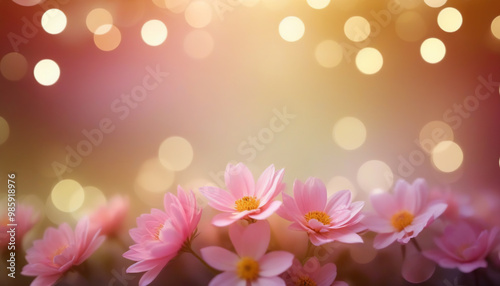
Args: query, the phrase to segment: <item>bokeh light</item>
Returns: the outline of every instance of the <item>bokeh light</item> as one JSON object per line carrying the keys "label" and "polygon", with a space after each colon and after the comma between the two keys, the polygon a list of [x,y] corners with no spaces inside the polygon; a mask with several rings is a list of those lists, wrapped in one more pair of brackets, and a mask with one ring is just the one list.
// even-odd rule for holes
{"label": "bokeh light", "polygon": [[500,16],[496,16],[498,17],[494,18],[491,24],[491,31],[494,36],[498,39],[500,39]]}
{"label": "bokeh light", "polygon": [[143,163],[136,178],[136,185],[141,191],[145,191],[155,193],[164,193],[167,189],[171,187],[174,181],[175,177],[175,173],[165,168],[157,157],[152,159],[150,159]]}
{"label": "bokeh light", "polygon": [[443,6],[447,1],[448,0],[424,0],[424,1],[429,7],[436,8]]}
{"label": "bokeh light", "polygon": [[317,9],[321,9],[325,8],[329,5],[330,1],[331,0],[307,0],[308,5],[312,8]]}
{"label": "bokeh light", "polygon": [[12,52],[3,56],[0,62],[0,71],[5,78],[11,81],[17,81],[23,78],[27,72],[28,68],[28,64],[26,58],[21,54],[16,52]]}
{"label": "bokeh light", "polygon": [[346,150],[353,150],[358,148],[365,142],[366,138],[366,128],[362,121],[354,117],[344,117],[336,122],[333,128],[333,138],[336,143],[342,148]]}
{"label": "bokeh light", "polygon": [[372,261],[376,257],[378,252],[377,251],[373,246],[367,243],[364,243],[360,244],[356,244],[356,246],[350,247],[349,246],[350,254],[351,258],[356,262],[360,264],[366,264]]}
{"label": "bokeh light", "polygon": [[458,144],[452,141],[442,141],[435,146],[432,152],[432,157],[431,155],[433,165],[441,172],[449,173],[455,171],[462,165],[463,159],[463,154],[462,150]]}
{"label": "bokeh light", "polygon": [[357,191],[354,185],[348,178],[341,176],[336,176],[332,178],[331,178],[327,184],[326,186],[327,190],[329,196],[339,191],[346,190],[350,190],[354,199],[355,195],[356,197]]}
{"label": "bokeh light", "polygon": [[374,48],[368,47],[369,48],[364,48],[359,51],[356,56],[356,65],[359,71],[365,74],[371,75],[377,73],[382,68],[383,64],[383,59],[382,55],[378,50]]}
{"label": "bokeh light", "polygon": [[42,85],[46,86],[50,86],[56,83],[60,76],[60,69],[57,63],[50,59],[43,59],[36,64],[34,68],[34,76],[37,82]]}
{"label": "bokeh light", "polygon": [[303,36],[305,32],[305,26],[301,19],[297,17],[293,16],[289,16],[285,18],[280,22],[279,27],[279,33],[282,38],[286,41],[290,42],[294,42],[300,40]]}
{"label": "bokeh light", "polygon": [[33,6],[41,3],[44,0],[14,0],[12,1],[22,6]]}
{"label": "bokeh light", "polygon": [[366,40],[369,36],[371,31],[370,24],[366,19],[360,16],[353,16],[348,19],[345,23],[344,28],[344,32],[347,38],[354,42],[360,42]]}
{"label": "bokeh light", "polygon": [[423,150],[430,154],[434,148],[439,142],[446,141],[454,141],[454,133],[452,128],[446,123],[442,121],[431,121],[424,125],[421,130],[419,136],[419,144]]}
{"label": "bokeh light", "polygon": [[461,13],[455,8],[449,7],[442,9],[438,15],[437,21],[439,26],[443,31],[448,32],[455,32],[461,27],[463,20]]}
{"label": "bokeh light", "polygon": [[402,40],[410,42],[414,42],[423,39],[427,32],[427,25],[425,19],[418,12],[412,11],[407,11],[399,15],[395,23],[395,29],[397,34]]}
{"label": "bokeh light", "polygon": [[212,52],[214,48],[214,42],[213,38],[207,31],[201,30],[193,30],[187,34],[184,40],[184,50],[188,56],[194,59],[202,59],[208,57]]}
{"label": "bokeh light", "polygon": [[429,63],[434,64],[440,62],[445,56],[446,52],[446,48],[443,42],[440,40],[436,38],[427,38],[422,44],[420,50],[421,55],[424,60]]}
{"label": "bokeh light", "polygon": [[102,191],[96,187],[92,186],[83,187],[84,195],[84,199],[83,203],[79,209],[71,213],[75,219],[80,219],[80,218],[93,212],[99,207],[105,205],[107,201],[106,197]]}
{"label": "bokeh light", "polygon": [[187,7],[185,11],[185,18],[187,23],[191,26],[195,28],[202,28],[206,26],[211,22],[212,18],[212,7],[209,3],[202,1],[192,1]]}
{"label": "bokeh light", "polygon": [[62,32],[66,27],[67,23],[67,19],[65,13],[58,9],[48,9],[43,15],[41,20],[41,24],[43,28],[47,33],[52,34],[58,34]]}
{"label": "bokeh light", "polygon": [[394,175],[391,169],[387,164],[382,161],[378,160],[371,160],[364,163],[359,169],[357,175],[357,181],[362,190],[369,194],[375,192],[388,191],[391,187],[393,185]]}
{"label": "bokeh light", "polygon": [[84,191],[81,185],[77,181],[70,179],[65,179],[58,182],[53,188],[51,192],[51,199],[54,206],[59,210],[63,212],[72,212],[76,210],[81,207],[84,201],[85,196]]}
{"label": "bokeh light", "polygon": [[158,6],[158,7],[167,9],[174,13],[180,13],[184,12],[186,8],[189,4],[192,1],[188,0],[153,0],[153,3]]}
{"label": "bokeh light", "polygon": [[88,13],[86,19],[86,25],[90,32],[94,33],[103,34],[108,33],[111,28],[113,24],[113,18],[110,12],[103,8],[95,8]]}
{"label": "bokeh light", "polygon": [[10,132],[9,124],[8,123],[4,118],[0,116],[0,145],[6,142],[9,136]]}
{"label": "bokeh light", "polygon": [[153,46],[157,46],[161,44],[166,40],[168,33],[167,28],[164,23],[158,20],[148,20],[142,27],[141,32],[141,36],[144,42],[148,45]]}
{"label": "bokeh light", "polygon": [[336,42],[332,40],[326,40],[321,42],[316,46],[315,53],[315,58],[319,65],[326,68],[332,68],[340,64],[342,60],[343,56],[343,50],[341,46]]}
{"label": "bokeh light", "polygon": [[166,139],[160,144],[159,153],[159,159],[163,166],[172,171],[180,171],[186,169],[191,163],[193,159],[193,149],[189,141],[181,137],[174,136]]}
{"label": "bokeh light", "polygon": [[[109,25],[103,25],[98,28],[94,34],[94,43],[100,50],[105,51],[111,51],[117,48],[121,42],[121,35],[120,30],[112,24],[110,28]],[[103,32],[106,31],[108,32]]]}

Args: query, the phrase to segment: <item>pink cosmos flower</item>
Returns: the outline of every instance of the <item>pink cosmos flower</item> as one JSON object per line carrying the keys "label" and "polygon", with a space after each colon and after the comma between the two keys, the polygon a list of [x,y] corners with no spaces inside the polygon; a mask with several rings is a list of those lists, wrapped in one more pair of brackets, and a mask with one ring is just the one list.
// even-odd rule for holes
{"label": "pink cosmos flower", "polygon": [[164,211],[156,209],[152,209],[150,214],[143,214],[137,218],[137,223],[138,227],[130,230],[130,235],[136,244],[132,245],[128,251],[123,254],[124,257],[137,262],[130,266],[126,272],[131,273],[146,272],[139,281],[139,285],[147,285],[155,279],[166,264],[178,254],[182,247],[189,243],[196,232],[196,228],[201,216],[201,209],[198,208],[195,196],[193,192],[187,193],[179,186],[177,196],[167,192],[164,198]]}
{"label": "pink cosmos flower", "polygon": [[347,286],[347,283],[340,281],[335,281],[337,274],[337,269],[336,265],[332,263],[328,263],[322,266],[321,266],[319,261],[316,257],[312,257],[306,261],[303,267],[299,260],[295,258],[291,267],[283,275],[286,285],[292,286],[303,285],[330,286]]}
{"label": "pink cosmos flower", "polygon": [[215,246],[211,246],[201,249],[201,254],[204,260],[212,267],[223,272],[214,277],[210,282],[208,286],[250,286],[255,285],[278,286],[285,286],[284,280],[277,276],[287,270],[292,264],[293,254],[283,251],[276,251],[265,253],[268,247],[270,240],[270,227],[268,221],[260,221],[244,227],[239,224],[233,224],[229,229],[229,235],[236,251],[236,254],[223,248]]}
{"label": "pink cosmos flower", "polygon": [[58,279],[62,277],[64,273],[74,266],[79,265],[85,261],[101,244],[106,237],[99,235],[99,231],[96,232],[90,231],[88,218],[85,217],[78,222],[74,232],[68,224],[64,223],[60,225],[57,229],[50,227],[45,231],[43,239],[34,241],[33,247],[27,250],[26,259],[28,264],[23,267],[21,274],[27,276],[37,276],[30,285],[35,286],[43,286],[52,285],[56,283]]}
{"label": "pink cosmos flower", "polygon": [[482,268],[487,267],[486,257],[492,249],[499,230],[497,226],[489,230],[482,230],[464,221],[460,221],[446,227],[442,236],[434,239],[437,249],[423,251],[424,256],[434,261],[444,268],[458,268],[461,272],[468,273],[478,268]]}
{"label": "pink cosmos flower", "polygon": [[129,201],[127,197],[119,196],[114,196],[109,202],[108,204],[103,206],[99,208],[89,216],[91,227],[97,229],[101,229],[101,234],[109,236],[116,235],[120,229],[125,219],[129,209]]}
{"label": "pink cosmos flower", "polygon": [[26,233],[35,225],[39,218],[37,214],[34,213],[33,207],[21,203],[17,205],[15,212],[14,221],[11,221],[9,216],[7,210],[0,212],[4,215],[0,219],[0,251],[7,249],[7,245],[10,240],[10,235],[7,231],[12,227],[7,224],[18,224],[15,227],[15,236],[17,242],[21,241]]}
{"label": "pink cosmos flower", "polygon": [[293,188],[294,194],[294,198],[284,193],[282,194],[283,200],[283,205],[277,212],[281,217],[293,222],[289,228],[294,230],[305,231],[308,233],[310,241],[317,246],[334,241],[338,241],[346,243],[356,243],[363,242],[361,237],[356,233],[366,229],[360,222],[364,216],[360,212],[364,205],[364,202],[355,202],[351,203],[351,195],[350,191],[346,190],[335,193],[327,201],[327,191],[323,182],[316,178],[311,177],[306,180],[305,184],[298,180],[295,180]]}
{"label": "pink cosmos flower", "polygon": [[209,205],[214,208],[223,212],[217,215],[213,218],[212,223],[217,226],[227,226],[240,219],[255,220],[263,220],[267,218],[277,210],[281,206],[281,201],[272,201],[276,196],[281,193],[284,188],[282,181],[284,170],[276,172],[273,165],[269,166],[262,174],[255,185],[253,175],[244,164],[240,163],[234,166],[228,163],[225,173],[225,180],[229,193],[223,190],[215,187],[206,187],[200,188],[200,192],[209,200]]}
{"label": "pink cosmos flower", "polygon": [[395,241],[404,244],[408,243],[410,239],[415,237],[446,210],[447,204],[439,200],[429,200],[427,186],[424,179],[416,179],[411,186],[406,181],[402,180],[397,181],[394,189],[394,194],[385,193],[372,195],[370,199],[375,212],[365,218],[363,222],[370,230],[378,233],[374,240],[374,248],[381,249],[386,247]]}

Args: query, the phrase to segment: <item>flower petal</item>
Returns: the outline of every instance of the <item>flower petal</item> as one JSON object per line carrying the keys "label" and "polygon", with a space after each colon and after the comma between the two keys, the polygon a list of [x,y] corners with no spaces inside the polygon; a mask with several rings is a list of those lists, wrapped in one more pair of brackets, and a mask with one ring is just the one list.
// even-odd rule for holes
{"label": "flower petal", "polygon": [[61,276],[63,274],[56,274],[54,275],[47,275],[49,276],[42,275],[38,276],[31,282],[30,286],[41,286],[54,285]]}
{"label": "flower petal", "polygon": [[397,239],[398,233],[393,232],[395,233],[381,233],[377,234],[374,240],[373,246],[377,249],[382,249],[388,246],[394,242]]}
{"label": "flower petal", "polygon": [[274,251],[264,255],[259,261],[260,271],[259,275],[266,277],[276,276],[282,273],[291,267],[294,256],[291,253],[283,251]]}
{"label": "flower petal", "polygon": [[331,286],[334,281],[337,275],[337,268],[335,264],[331,263],[327,263],[318,270],[315,274],[313,278],[318,286]]}
{"label": "flower petal", "polygon": [[246,280],[243,280],[238,277],[235,272],[224,272],[220,274],[219,274],[212,279],[209,284],[209,286],[245,286],[247,285]]}
{"label": "flower petal", "polygon": [[229,212],[233,212],[236,199],[228,192],[220,189],[216,187],[206,186],[208,187],[203,187],[199,189],[202,194],[209,200],[208,204],[212,207],[220,211]]}
{"label": "flower petal", "polygon": [[282,202],[280,201],[273,201],[272,203],[268,205],[265,209],[262,210],[262,212],[255,214],[250,214],[249,217],[258,220],[263,220],[267,218],[273,214],[273,213],[279,209],[282,204]]}
{"label": "flower petal", "polygon": [[229,163],[227,167],[225,173],[225,179],[226,185],[228,189],[233,195],[235,199],[239,199],[245,196],[255,196],[255,184],[253,176],[249,169],[242,163],[238,163],[238,164],[234,166]]}
{"label": "flower petal", "polygon": [[376,212],[377,213],[383,217],[387,219],[390,219],[399,209],[393,196],[387,193],[382,193],[378,194],[375,194],[370,196],[371,205]]}
{"label": "flower petal", "polygon": [[275,276],[276,277],[260,277],[255,281],[251,282],[251,286],[286,286],[286,285],[283,279]]}
{"label": "flower petal", "polygon": [[214,246],[210,246],[201,249],[200,251],[203,258],[209,265],[218,270],[223,271],[233,271],[236,269],[236,265],[240,258],[234,253],[226,249],[220,247]]}
{"label": "flower petal", "polygon": [[143,274],[143,275],[139,281],[139,286],[143,286],[148,285],[156,278],[164,267],[165,267],[166,263],[161,263],[159,264],[150,270]]}
{"label": "flower petal", "polygon": [[229,231],[229,235],[232,242],[238,255],[241,257],[247,256],[259,260],[266,251],[268,247],[270,240],[270,227],[268,221],[260,221],[251,224],[246,227],[236,223],[230,226]]}

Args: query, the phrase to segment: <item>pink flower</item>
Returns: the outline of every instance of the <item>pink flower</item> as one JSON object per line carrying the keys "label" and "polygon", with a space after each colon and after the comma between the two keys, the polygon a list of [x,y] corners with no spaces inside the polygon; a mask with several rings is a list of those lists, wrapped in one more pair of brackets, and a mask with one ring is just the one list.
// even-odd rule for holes
{"label": "pink flower", "polygon": [[482,268],[487,267],[486,257],[492,249],[499,230],[497,226],[489,231],[479,229],[464,221],[460,221],[446,227],[442,236],[434,239],[437,249],[423,251],[424,256],[434,261],[444,268],[458,268],[461,272],[468,273],[478,268]]}
{"label": "pink flower", "polygon": [[89,216],[91,227],[97,229],[101,229],[101,234],[111,236],[117,234],[120,229],[127,214],[129,209],[129,202],[128,198],[120,196],[115,196],[110,200],[108,204],[99,208]]}
{"label": "pink flower", "polygon": [[416,179],[411,186],[406,181],[402,180],[397,181],[394,194],[383,193],[370,196],[371,203],[376,213],[373,213],[365,218],[363,222],[370,230],[378,233],[374,240],[374,247],[379,250],[386,247],[395,241],[404,244],[408,243],[410,239],[415,237],[446,210],[447,204],[439,200],[428,200],[428,190],[424,179]]}
{"label": "pink flower", "polygon": [[321,266],[319,261],[316,257],[312,257],[304,263],[303,267],[299,260],[295,258],[291,267],[283,275],[286,285],[294,286],[299,285],[333,286],[347,286],[347,282],[339,281],[334,282],[337,275],[337,268],[335,264],[331,263],[326,263],[325,265]]}
{"label": "pink flower", "polygon": [[281,206],[281,201],[272,201],[276,196],[281,193],[284,188],[282,181],[284,170],[282,169],[276,173],[273,165],[269,166],[262,174],[255,185],[252,175],[246,166],[240,163],[235,166],[228,164],[225,173],[225,180],[229,193],[223,190],[215,187],[206,187],[200,188],[201,193],[208,198],[210,206],[222,212],[213,218],[212,223],[217,226],[227,226],[240,219],[255,220],[263,220],[267,218],[277,210]]}
{"label": "pink flower", "polygon": [[146,272],[139,281],[139,285],[147,285],[153,281],[168,262],[176,256],[183,246],[190,241],[195,232],[201,216],[201,209],[198,208],[195,196],[192,192],[187,193],[179,186],[177,197],[170,193],[167,193],[164,198],[164,211],[156,209],[152,209],[150,214],[143,214],[137,218],[137,223],[138,227],[130,230],[130,235],[136,244],[132,245],[128,251],[123,254],[124,257],[137,262],[130,266],[126,272],[131,273]]}
{"label": "pink flower", "polygon": [[27,250],[26,260],[29,263],[23,267],[21,274],[27,276],[37,276],[31,283],[32,286],[39,285],[45,286],[55,284],[58,279],[67,271],[71,268],[84,262],[101,244],[105,238],[104,236],[99,236],[99,231],[95,232],[90,231],[88,218],[85,217],[78,222],[74,232],[67,223],[63,223],[57,229],[50,227],[45,231],[43,239],[34,241],[33,247]]}
{"label": "pink flower", "polygon": [[212,246],[201,249],[201,254],[204,260],[212,267],[224,272],[214,277],[210,282],[208,286],[250,286],[255,285],[278,286],[285,286],[284,282],[278,275],[282,273],[292,265],[293,256],[291,253],[283,251],[276,251],[265,253],[268,247],[270,240],[270,227],[267,221],[261,221],[248,225],[246,228],[238,224],[233,224],[229,229],[229,235],[236,251],[236,254],[221,247]]}
{"label": "pink flower", "polygon": [[17,224],[14,229],[16,230],[15,235],[16,241],[20,242],[23,238],[26,233],[32,228],[39,219],[38,214],[34,214],[34,210],[31,206],[23,204],[18,204],[15,211],[15,216],[12,217],[13,221],[11,221],[9,216],[7,210],[0,212],[4,215],[0,219],[0,252],[5,249],[7,249],[7,245],[10,240],[10,235],[7,231],[12,227],[7,224]]}
{"label": "pink flower", "polygon": [[334,241],[338,241],[346,243],[354,243],[363,242],[361,237],[356,233],[366,229],[360,222],[364,216],[360,212],[364,205],[364,202],[355,202],[351,203],[351,195],[350,191],[346,190],[335,193],[327,201],[327,191],[323,182],[316,178],[311,177],[306,180],[305,184],[298,180],[295,180],[293,188],[294,194],[294,198],[284,193],[282,194],[283,198],[283,206],[278,210],[278,214],[285,219],[293,222],[289,228],[294,230],[305,231],[308,233],[310,241],[317,246]]}

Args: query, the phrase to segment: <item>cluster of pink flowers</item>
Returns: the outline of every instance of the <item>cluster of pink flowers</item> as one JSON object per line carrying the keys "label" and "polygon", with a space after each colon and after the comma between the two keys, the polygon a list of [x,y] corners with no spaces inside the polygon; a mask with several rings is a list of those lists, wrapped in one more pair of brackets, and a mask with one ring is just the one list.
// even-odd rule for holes
{"label": "cluster of pink flowers", "polygon": [[[226,190],[215,187],[201,187],[200,192],[207,200],[209,206],[218,211],[211,220],[216,229],[227,231],[231,243],[222,246],[208,245],[196,250],[192,242],[197,238],[202,212],[199,201],[193,192],[178,187],[177,194],[165,193],[162,209],[154,209],[136,218],[137,227],[130,229],[129,234],[133,243],[122,257],[135,262],[126,269],[126,273],[142,273],[138,285],[147,285],[153,282],[170,262],[182,253],[190,253],[214,273],[209,283],[210,286],[302,285],[343,286],[347,282],[337,281],[337,274],[342,272],[342,266],[331,259],[317,256],[311,252],[327,245],[373,243],[374,248],[380,250],[388,248],[394,244],[402,245],[404,261],[407,244],[413,243],[417,258],[409,262],[405,259],[401,270],[402,276],[410,282],[423,282],[433,275],[434,263],[443,268],[455,268],[464,273],[468,273],[480,268],[488,267],[490,254],[500,260],[498,233],[500,228],[475,222],[469,215],[465,216],[459,210],[463,207],[448,193],[430,193],[424,179],[417,179],[411,184],[403,180],[396,181],[393,192],[373,194],[370,198],[371,211],[363,211],[365,204],[361,201],[352,201],[352,193],[348,190],[339,191],[329,196],[325,185],[320,179],[312,177],[303,182],[294,180],[292,195],[286,193],[283,181],[284,170],[275,170],[273,165],[269,166],[256,181],[247,167],[240,163],[236,165],[228,164],[225,174]],[[129,199],[117,197],[91,215],[80,220],[73,231],[68,224],[46,230],[43,238],[34,242],[33,247],[27,250],[26,259],[28,263],[23,269],[22,275],[36,276],[31,285],[53,285],[69,270],[76,269],[108,238],[117,238],[129,209]],[[291,224],[287,228],[307,237],[307,250],[299,258],[295,250],[285,251],[276,246],[271,217],[274,213]],[[422,237],[431,236],[423,249],[417,241]],[[418,263],[425,263],[431,266],[420,269],[418,275],[414,273]]]}

